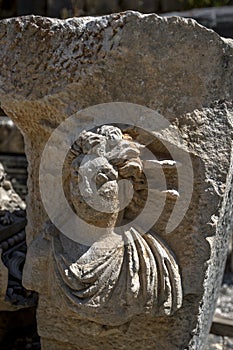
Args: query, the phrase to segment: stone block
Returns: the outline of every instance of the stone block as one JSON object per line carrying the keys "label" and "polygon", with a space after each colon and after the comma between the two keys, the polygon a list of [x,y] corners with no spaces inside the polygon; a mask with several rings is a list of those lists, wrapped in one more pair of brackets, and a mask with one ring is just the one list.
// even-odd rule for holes
{"label": "stone block", "polygon": [[29,163],[27,229],[28,250],[23,279],[25,288],[39,292],[39,303],[37,311],[38,327],[43,349],[155,349],[204,349],[211,323],[218,291],[221,283],[232,226],[232,151],[233,43],[190,20],[179,18],[163,18],[130,11],[102,17],[74,18],[65,21],[31,16],[0,21],[0,58],[3,68],[0,74],[0,99],[3,110],[17,125],[25,136],[27,158]]}

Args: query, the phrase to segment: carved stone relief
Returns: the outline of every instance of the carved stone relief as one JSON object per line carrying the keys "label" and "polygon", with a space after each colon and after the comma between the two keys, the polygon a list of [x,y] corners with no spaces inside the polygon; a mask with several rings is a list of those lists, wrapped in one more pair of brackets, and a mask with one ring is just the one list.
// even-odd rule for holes
{"label": "carved stone relief", "polygon": [[[83,131],[72,147],[74,158],[70,166],[70,199],[76,213],[91,225],[94,233],[96,226],[107,227],[106,234],[101,237],[83,253],[81,247],[77,247],[77,257],[69,256],[69,251],[64,248],[59,238],[59,234],[53,238],[53,248],[56,264],[56,268],[60,281],[60,286],[63,290],[71,306],[83,317],[107,325],[118,325],[128,322],[133,316],[148,312],[154,316],[171,315],[182,306],[182,287],[181,278],[177,261],[172,251],[155,231],[145,232],[139,227],[132,227],[119,235],[114,232],[114,228],[138,215],[145,202],[147,194],[147,184],[143,168],[151,163],[147,160],[143,161],[140,157],[140,144],[134,141],[130,135],[122,133],[120,128],[104,124],[95,131]],[[127,200],[127,185],[123,182],[123,189],[118,185],[122,179],[127,179],[132,184],[134,194],[125,209],[120,210],[123,201]],[[157,162],[162,165],[167,163],[163,160]],[[100,210],[95,210],[98,205]]]}
{"label": "carved stone relief", "polygon": [[[166,18],[129,12],[93,18],[73,18],[62,20],[32,16],[8,19],[0,22],[0,58],[3,68],[0,73],[0,106],[24,133],[28,163],[27,238],[28,249],[23,274],[23,286],[40,294],[37,312],[38,328],[43,350],[103,350],[135,349],[204,350],[226,257],[228,241],[232,231],[232,143],[233,87],[232,70],[233,64],[232,43],[188,19]],[[50,139],[58,130],[60,137],[59,142],[52,145],[48,160],[43,168],[44,184],[40,183],[42,158]],[[141,129],[145,129],[157,139],[150,144],[147,135],[131,133],[123,124],[135,126],[139,119]],[[76,226],[67,235],[57,223],[58,216],[63,226],[75,226],[77,216],[85,223],[86,230],[79,231]],[[153,201],[149,215],[141,220],[151,192]],[[146,144],[157,159],[147,158],[143,152]],[[164,182],[155,175],[157,167],[164,173]],[[151,218],[156,219],[148,230],[144,224]],[[72,233],[79,234],[82,239],[72,240]],[[161,125],[158,113],[168,122]],[[49,202],[43,201],[44,194],[48,194]],[[47,204],[52,204],[51,216]],[[90,244],[84,243],[86,236]]]}

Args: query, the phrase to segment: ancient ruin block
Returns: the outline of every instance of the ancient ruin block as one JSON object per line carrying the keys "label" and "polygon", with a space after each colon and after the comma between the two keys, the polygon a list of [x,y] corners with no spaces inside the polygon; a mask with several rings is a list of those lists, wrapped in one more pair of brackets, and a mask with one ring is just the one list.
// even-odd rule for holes
{"label": "ancient ruin block", "polygon": [[231,40],[224,39],[191,20],[176,18],[161,18],[155,15],[143,15],[131,11],[124,13],[95,18],[77,18],[62,20],[31,16],[0,21],[0,58],[3,68],[0,74],[0,99],[3,110],[14,121],[24,134],[29,168],[28,186],[29,190],[27,213],[28,218],[27,235],[28,250],[23,279],[25,288],[39,292],[39,303],[37,313],[38,327],[43,349],[170,349],[204,349],[223,272],[232,226],[232,145],[233,45]]}

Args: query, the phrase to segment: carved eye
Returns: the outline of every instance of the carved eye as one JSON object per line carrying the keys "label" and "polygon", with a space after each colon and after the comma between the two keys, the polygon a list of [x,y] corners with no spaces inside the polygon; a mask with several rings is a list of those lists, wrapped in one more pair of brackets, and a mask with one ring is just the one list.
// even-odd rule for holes
{"label": "carved eye", "polygon": [[97,175],[95,179],[95,180],[97,187],[100,187],[105,183],[109,181],[108,176],[105,174],[101,173]]}

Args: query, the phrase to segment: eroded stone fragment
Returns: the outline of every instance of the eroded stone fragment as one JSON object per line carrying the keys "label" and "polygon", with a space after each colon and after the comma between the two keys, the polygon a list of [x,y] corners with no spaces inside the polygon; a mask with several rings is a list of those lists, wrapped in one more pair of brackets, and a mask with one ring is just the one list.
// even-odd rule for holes
{"label": "eroded stone fragment", "polygon": [[32,16],[0,21],[0,59],[3,67],[0,74],[0,99],[2,108],[24,133],[29,164],[29,186],[27,239],[29,246],[24,273],[24,286],[39,292],[38,327],[43,349],[103,349],[141,349],[170,349],[204,349],[222,276],[232,224],[232,145],[233,45],[231,40],[223,39],[191,20],[176,18],[161,18],[155,15],[142,15],[133,11],[96,18],[72,18],[65,21]]}

